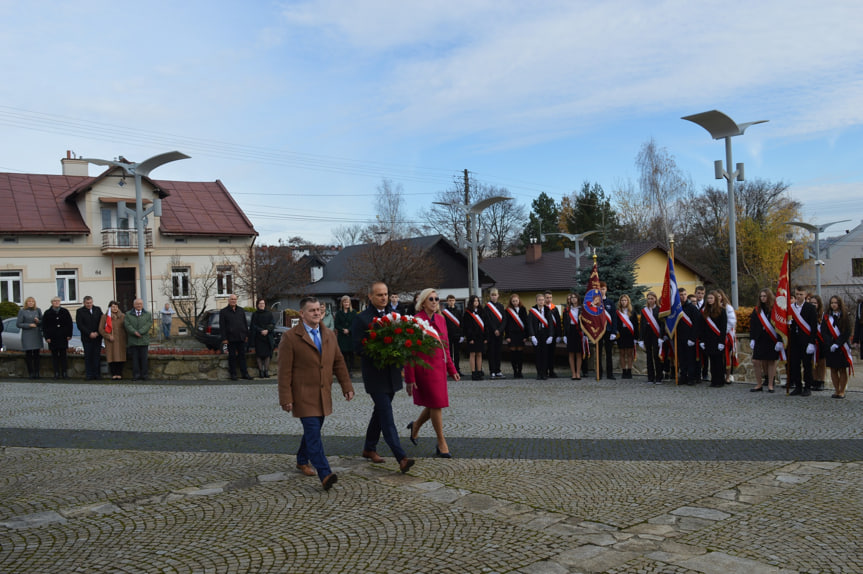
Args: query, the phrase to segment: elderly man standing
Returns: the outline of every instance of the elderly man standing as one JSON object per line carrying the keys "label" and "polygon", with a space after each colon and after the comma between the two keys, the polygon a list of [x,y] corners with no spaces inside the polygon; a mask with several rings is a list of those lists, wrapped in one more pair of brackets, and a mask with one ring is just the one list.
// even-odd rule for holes
{"label": "elderly man standing", "polygon": [[392,403],[395,393],[402,388],[402,369],[396,366],[378,368],[364,350],[362,340],[367,337],[369,326],[376,317],[381,317],[389,312],[388,301],[388,288],[384,282],[377,282],[372,284],[369,290],[370,305],[355,318],[351,329],[355,353],[361,356],[362,377],[365,389],[372,399],[374,407],[368,426],[362,456],[378,464],[384,460],[376,451],[381,434],[396,458],[401,472],[406,473],[415,463],[414,459],[408,458],[400,443],[393,416]]}
{"label": "elderly man standing", "polygon": [[321,324],[323,312],[321,304],[317,299],[309,297],[300,301],[300,323],[282,336],[279,348],[279,370],[278,379],[279,401],[282,409],[300,419],[303,426],[303,435],[297,455],[297,468],[307,476],[313,476],[316,470],[324,490],[329,490],[338,478],[331,470],[324,452],[321,436],[321,430],[325,417],[332,413],[332,382],[334,373],[338,380],[346,400],[352,400],[354,393],[345,361],[339,349],[335,333]]}
{"label": "elderly man standing", "polygon": [[237,295],[232,294],[226,307],[221,310],[219,314],[223,345],[227,345],[228,351],[229,372],[231,380],[237,380],[237,366],[245,380],[253,380],[247,369],[245,352],[249,333],[245,310],[237,306],[238,299]]}
{"label": "elderly man standing", "polygon": [[153,326],[152,314],[144,308],[143,300],[137,297],[133,303],[133,308],[125,316],[124,324],[127,334],[128,354],[131,355],[132,364],[133,380],[148,380],[148,349],[150,341],[150,332]]}

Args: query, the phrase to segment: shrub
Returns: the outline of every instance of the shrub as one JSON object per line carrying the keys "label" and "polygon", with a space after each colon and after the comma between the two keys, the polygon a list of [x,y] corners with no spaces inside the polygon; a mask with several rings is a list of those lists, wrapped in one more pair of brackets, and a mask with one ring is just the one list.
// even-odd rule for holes
{"label": "shrub", "polygon": [[15,303],[11,301],[3,301],[0,305],[0,318],[4,319],[11,317],[16,317],[19,311],[19,306]]}
{"label": "shrub", "polygon": [[750,318],[754,307],[746,307],[742,306],[735,310],[737,316],[736,333],[738,334],[745,334],[749,333],[750,325]]}

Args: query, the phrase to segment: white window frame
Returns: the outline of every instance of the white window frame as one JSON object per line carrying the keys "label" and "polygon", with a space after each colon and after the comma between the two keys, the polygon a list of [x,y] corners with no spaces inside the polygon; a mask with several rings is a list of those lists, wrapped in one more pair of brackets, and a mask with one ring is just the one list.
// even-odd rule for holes
{"label": "white window frame", "polygon": [[60,297],[62,303],[78,303],[78,297],[79,285],[77,269],[55,269],[55,281],[57,288],[57,296]]}
{"label": "white window frame", "polygon": [[230,296],[233,292],[233,276],[234,268],[230,265],[222,265],[217,267],[217,296]]}
{"label": "white window frame", "polygon": [[[20,306],[23,306],[23,290],[22,271],[18,270],[2,270],[0,276],[0,300],[9,300]],[[15,288],[17,284],[17,301],[15,298]],[[5,290],[6,298],[2,297]],[[9,297],[11,293],[11,299]]]}
{"label": "white window frame", "polygon": [[190,267],[172,267],[172,299],[187,299],[191,297],[191,271]]}

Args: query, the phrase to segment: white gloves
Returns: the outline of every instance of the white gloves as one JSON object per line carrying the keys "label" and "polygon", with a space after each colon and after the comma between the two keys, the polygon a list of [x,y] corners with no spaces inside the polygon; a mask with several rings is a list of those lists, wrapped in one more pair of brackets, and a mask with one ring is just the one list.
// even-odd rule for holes
{"label": "white gloves", "polygon": [[536,337],[535,336],[531,336],[531,339],[530,337],[533,346],[537,346],[538,345],[538,341]]}
{"label": "white gloves", "polygon": [[693,347],[696,345],[695,341],[691,340],[687,340],[687,346],[689,347]]}
{"label": "white gloves", "polygon": [[558,337],[556,341],[558,343],[559,343],[563,340],[562,337]]}
{"label": "white gloves", "polygon": [[465,339],[466,338],[462,336],[461,338],[460,336],[459,343],[464,343]]}
{"label": "white gloves", "polygon": [[643,341],[638,341],[638,345],[641,350],[643,351],[645,350],[645,346]]}
{"label": "white gloves", "polygon": [[784,350],[784,346],[782,342],[783,341],[778,341],[775,346],[775,351],[777,352],[781,352]]}
{"label": "white gloves", "polygon": [[549,345],[554,341],[554,337],[550,336],[546,339],[546,344]]}
{"label": "white gloves", "polygon": [[609,338],[611,341],[615,341],[617,337],[617,335],[615,334],[611,334]]}
{"label": "white gloves", "polygon": [[832,344],[829,351],[834,352],[840,347],[836,344]]}
{"label": "white gloves", "polygon": [[704,341],[703,343],[702,341],[699,345],[702,350],[704,350],[706,349]]}
{"label": "white gloves", "polygon": [[567,336],[564,336],[563,339],[564,344],[567,344],[568,343],[568,339]]}
{"label": "white gloves", "polygon": [[725,345],[721,343],[717,345],[717,347],[719,351],[723,351],[725,349]]}
{"label": "white gloves", "polygon": [[753,351],[755,347],[755,340],[750,340],[750,347]]}
{"label": "white gloves", "polygon": [[810,354],[810,355],[815,353],[816,349],[815,345],[811,343],[807,345],[806,350],[806,354]]}

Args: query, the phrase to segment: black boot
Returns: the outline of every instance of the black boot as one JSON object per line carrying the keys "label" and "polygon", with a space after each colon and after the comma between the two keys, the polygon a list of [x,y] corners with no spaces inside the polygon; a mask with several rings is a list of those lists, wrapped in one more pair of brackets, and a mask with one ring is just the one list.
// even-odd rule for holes
{"label": "black boot", "polygon": [[37,355],[34,355],[33,359],[34,379],[40,379],[40,357],[37,353]]}
{"label": "black boot", "polygon": [[28,352],[25,357],[25,363],[27,371],[27,377],[32,379],[34,375],[33,372],[32,357]]}

